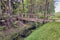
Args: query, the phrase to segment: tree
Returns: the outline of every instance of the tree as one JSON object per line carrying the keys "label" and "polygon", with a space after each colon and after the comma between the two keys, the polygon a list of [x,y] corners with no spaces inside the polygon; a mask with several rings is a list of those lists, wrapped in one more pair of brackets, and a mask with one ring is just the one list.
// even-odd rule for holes
{"label": "tree", "polygon": [[0,1],[0,17],[2,15],[1,4],[1,0]]}

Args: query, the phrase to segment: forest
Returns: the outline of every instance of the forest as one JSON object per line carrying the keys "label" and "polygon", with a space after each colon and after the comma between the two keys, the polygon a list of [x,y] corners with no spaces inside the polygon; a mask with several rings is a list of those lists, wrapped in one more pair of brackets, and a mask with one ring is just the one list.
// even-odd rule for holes
{"label": "forest", "polygon": [[[48,34],[45,33],[45,34],[41,34],[41,33],[44,33],[44,31],[43,30],[45,30],[45,31],[48,30],[50,28],[50,29],[52,28],[52,31],[54,31],[55,28],[53,29],[51,25],[53,25],[54,28],[54,25],[58,25],[58,27],[55,26],[56,28],[59,28],[59,23],[58,22],[60,22],[59,20],[60,20],[60,15],[59,14],[60,12],[56,14],[55,14],[55,6],[54,6],[54,3],[55,3],[54,0],[0,0],[0,40],[57,40],[57,39],[53,39],[54,37],[51,39],[49,38],[49,39],[48,38],[46,39],[46,37],[48,37],[48,36],[46,36],[46,35],[49,35],[50,36],[49,32],[50,33],[50,31],[47,31]],[[39,36],[38,36],[38,34],[37,34],[38,32],[42,32],[40,33]],[[36,31],[36,37],[34,37],[34,35]],[[40,37],[40,38],[37,39],[37,37]],[[46,37],[43,37],[45,35]],[[40,29],[40,31],[38,31]],[[41,35],[41,38],[40,35]],[[46,28],[44,29],[44,28]],[[57,30],[58,31],[58,29]],[[51,23],[51,24],[50,24]],[[50,26],[49,25],[50,25]],[[48,27],[47,27],[48,26]],[[51,28],[50,27],[51,27]],[[48,29],[47,28],[48,28]],[[45,34],[46,34],[46,35]],[[31,36],[30,36],[31,35]],[[32,38],[31,38],[32,37]],[[44,39],[45,38],[45,39]]]}

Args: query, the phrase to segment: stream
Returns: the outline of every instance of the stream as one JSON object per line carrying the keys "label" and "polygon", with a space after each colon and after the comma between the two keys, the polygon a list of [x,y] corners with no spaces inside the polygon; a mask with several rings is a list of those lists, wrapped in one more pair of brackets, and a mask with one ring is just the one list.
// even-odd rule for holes
{"label": "stream", "polygon": [[[20,34],[15,38],[12,39],[14,40],[24,40],[24,38],[25,38],[31,34],[35,29],[36,31],[36,25],[31,26],[33,27],[27,29],[22,32],[22,34]],[[37,26],[42,26],[42,24],[40,24]]]}

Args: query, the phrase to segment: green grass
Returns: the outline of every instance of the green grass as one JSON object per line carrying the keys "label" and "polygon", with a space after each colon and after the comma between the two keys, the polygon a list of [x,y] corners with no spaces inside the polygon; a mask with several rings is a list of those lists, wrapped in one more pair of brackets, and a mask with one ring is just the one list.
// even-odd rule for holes
{"label": "green grass", "polygon": [[0,26],[0,30],[3,30],[5,27],[6,26]]}
{"label": "green grass", "polygon": [[50,16],[49,19],[60,19],[60,12],[56,13],[54,13],[54,16]]}
{"label": "green grass", "polygon": [[27,40],[60,40],[60,23],[58,22],[51,22],[49,23],[48,23],[42,26],[35,31],[29,36],[26,38],[24,39]]}

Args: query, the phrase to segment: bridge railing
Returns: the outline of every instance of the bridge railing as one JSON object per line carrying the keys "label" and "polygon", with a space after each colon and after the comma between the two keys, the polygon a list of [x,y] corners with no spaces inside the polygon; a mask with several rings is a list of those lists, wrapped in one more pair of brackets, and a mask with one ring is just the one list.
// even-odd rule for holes
{"label": "bridge railing", "polygon": [[20,14],[20,17],[25,18],[37,18],[39,16],[35,14],[26,14],[22,13],[24,14]]}

